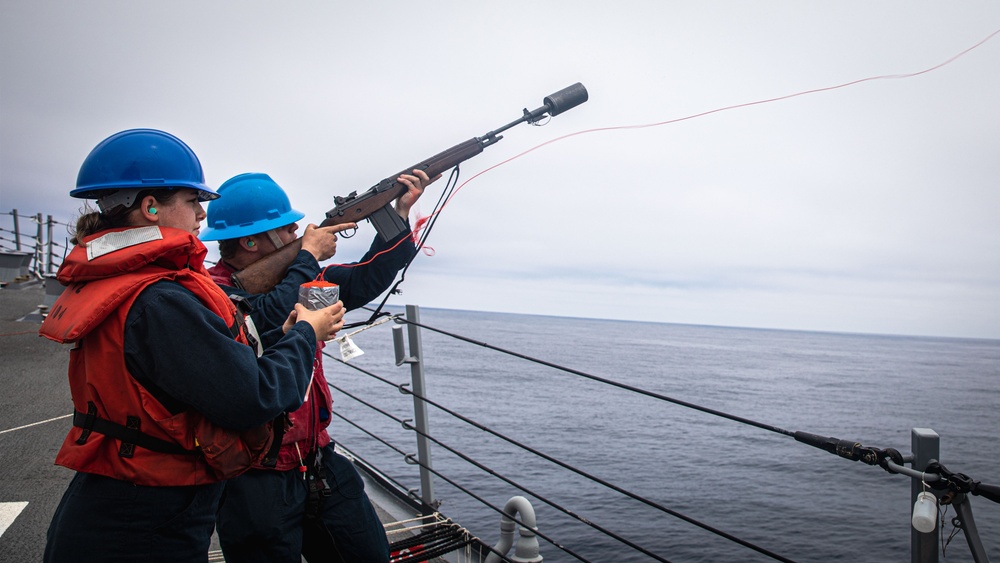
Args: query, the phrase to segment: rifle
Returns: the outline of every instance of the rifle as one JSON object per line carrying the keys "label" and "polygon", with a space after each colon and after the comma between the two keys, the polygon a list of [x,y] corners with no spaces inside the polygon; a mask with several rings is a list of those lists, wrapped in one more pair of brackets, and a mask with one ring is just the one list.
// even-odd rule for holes
{"label": "rifle", "polygon": [[[326,227],[368,219],[385,242],[397,236],[407,228],[405,222],[394,210],[392,202],[405,193],[408,187],[396,181],[399,176],[412,173],[414,169],[424,170],[430,179],[481,153],[485,147],[492,145],[502,139],[501,133],[523,122],[535,123],[547,116],[551,117],[573,108],[588,100],[588,94],[584,86],[578,82],[544,98],[542,106],[532,111],[524,110],[520,118],[480,137],[475,137],[446,150],[383,180],[363,193],[352,192],[346,197],[334,196],[335,207],[326,212],[326,217],[319,226]],[[232,275],[232,281],[236,287],[253,294],[268,292],[280,282],[301,248],[301,237],[291,243],[263,257],[244,269]]]}

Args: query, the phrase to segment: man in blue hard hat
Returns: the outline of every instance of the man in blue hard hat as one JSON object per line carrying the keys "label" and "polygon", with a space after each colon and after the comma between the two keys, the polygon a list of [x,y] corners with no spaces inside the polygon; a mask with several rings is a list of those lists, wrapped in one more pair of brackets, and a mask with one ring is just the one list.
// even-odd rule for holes
{"label": "man in blue hard hat", "polygon": [[[330,423],[332,400],[322,367],[322,343],[317,345],[314,378],[302,407],[291,413],[277,451],[246,473],[228,483],[218,517],[218,533],[225,558],[233,562],[263,562],[338,561],[389,561],[389,548],[384,530],[364,490],[363,482],[350,460],[336,453],[326,428]],[[281,282],[266,294],[250,295],[232,286],[231,275],[297,238],[298,222],[305,215],[292,208],[285,191],[266,174],[246,173],[232,178],[219,187],[220,198],[209,205],[206,231],[201,236],[202,240],[219,240],[221,261],[208,272],[227,293],[242,295],[252,307],[250,318],[262,332],[282,324],[288,316],[280,314],[298,301],[299,286],[320,276],[319,262],[334,256],[338,231],[356,226],[352,223],[324,228],[308,225],[302,237],[302,248]],[[322,270],[322,279],[340,285],[340,298],[347,310],[363,306],[383,292],[416,252],[409,227],[388,242],[376,236],[367,254],[355,265],[333,266]],[[422,170],[414,170],[414,174],[398,178],[409,190],[395,201],[395,211],[408,226],[408,212],[432,180]]]}

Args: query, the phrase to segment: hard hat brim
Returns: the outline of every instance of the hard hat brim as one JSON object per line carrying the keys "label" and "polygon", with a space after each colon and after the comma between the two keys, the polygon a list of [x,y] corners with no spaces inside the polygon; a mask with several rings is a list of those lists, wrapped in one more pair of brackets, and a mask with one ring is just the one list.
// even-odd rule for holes
{"label": "hard hat brim", "polygon": [[168,185],[151,182],[138,183],[134,182],[113,182],[81,186],[70,191],[70,197],[82,199],[97,199],[110,192],[125,189],[135,190],[184,189],[196,189],[199,193],[199,200],[204,202],[218,199],[220,196],[216,191],[201,183],[175,181]]}
{"label": "hard hat brim", "polygon": [[295,223],[305,217],[304,213],[292,209],[276,219],[267,220],[259,220],[247,225],[237,225],[218,228],[207,227],[199,234],[199,239],[203,241],[214,241],[234,239],[259,234]]}

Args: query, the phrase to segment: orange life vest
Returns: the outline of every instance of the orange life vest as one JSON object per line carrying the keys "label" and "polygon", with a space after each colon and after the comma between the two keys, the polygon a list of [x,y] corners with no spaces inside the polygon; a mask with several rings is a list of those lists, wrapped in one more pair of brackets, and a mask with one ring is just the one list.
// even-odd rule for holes
{"label": "orange life vest", "polygon": [[[326,343],[318,340],[314,365],[313,378],[305,401],[301,407],[288,415],[276,459],[269,459],[266,466],[261,460],[254,465],[254,469],[271,469],[284,471],[299,467],[308,455],[330,443],[331,439],[326,429],[330,423],[332,408],[332,395],[324,373],[322,358],[322,351]],[[223,261],[208,269],[209,276],[220,286],[232,286],[231,275],[237,271]],[[320,415],[325,409],[325,417]]]}
{"label": "orange life vest", "polygon": [[168,279],[182,285],[229,325],[238,341],[247,343],[234,305],[209,277],[203,265],[205,246],[190,233],[170,228],[144,227],[103,231],[74,248],[58,271],[58,280],[67,286],[42,324],[39,334],[61,343],[76,343],[70,353],[69,380],[75,411],[74,424],[57,455],[56,463],[78,471],[102,475],[142,485],[171,486],[206,484],[237,476],[261,458],[271,444],[270,424],[247,432],[237,432],[216,427],[197,411],[171,413],[128,373],[124,357],[124,326],[129,309],[142,290],[154,283]]}

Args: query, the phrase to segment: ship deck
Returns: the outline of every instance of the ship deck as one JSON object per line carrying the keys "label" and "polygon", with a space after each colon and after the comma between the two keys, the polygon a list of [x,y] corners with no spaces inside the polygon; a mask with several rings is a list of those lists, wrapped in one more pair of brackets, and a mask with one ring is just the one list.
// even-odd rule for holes
{"label": "ship deck", "polygon": [[[69,347],[52,342],[38,335],[42,309],[51,298],[40,281],[10,282],[0,292],[0,448],[2,452],[0,467],[0,561],[41,561],[49,522],[62,495],[74,473],[52,463],[70,425],[71,400],[67,378]],[[374,482],[362,471],[370,496],[384,524],[413,518],[412,510]],[[209,561],[223,561],[217,539],[213,535]]]}

